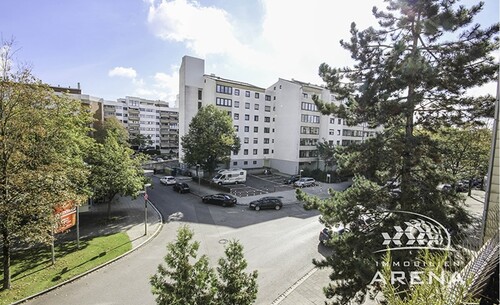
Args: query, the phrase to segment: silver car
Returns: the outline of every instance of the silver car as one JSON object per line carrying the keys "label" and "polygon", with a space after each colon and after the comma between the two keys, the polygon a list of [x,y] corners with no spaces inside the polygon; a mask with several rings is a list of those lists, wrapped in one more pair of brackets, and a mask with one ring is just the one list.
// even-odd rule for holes
{"label": "silver car", "polygon": [[316,182],[314,178],[306,177],[302,177],[304,178],[300,178],[298,181],[294,182],[294,185],[297,187],[305,187],[312,186],[316,185]]}

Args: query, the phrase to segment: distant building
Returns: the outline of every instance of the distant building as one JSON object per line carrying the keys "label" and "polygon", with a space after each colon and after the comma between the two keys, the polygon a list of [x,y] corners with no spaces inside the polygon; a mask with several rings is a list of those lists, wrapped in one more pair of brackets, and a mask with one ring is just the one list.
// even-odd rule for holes
{"label": "distant building", "polygon": [[128,129],[130,138],[136,138],[139,134],[151,139],[152,145],[155,149],[160,149],[161,153],[169,155],[173,158],[177,158],[178,152],[178,109],[174,108],[170,108],[168,102],[157,100],[151,100],[135,97],[126,96],[128,97],[116,99],[118,101],[104,101],[104,118],[115,117]]}
{"label": "distant building", "polygon": [[[380,129],[370,129],[363,125],[349,127],[341,119],[320,114],[311,98],[316,94],[324,101],[335,102],[329,90],[324,87],[298,81],[281,79],[267,89],[239,81],[226,79],[212,74],[205,74],[204,60],[184,55],[179,73],[179,137],[187,133],[191,120],[202,106],[212,104],[225,111],[232,117],[235,130],[241,141],[241,148],[238,154],[231,154],[230,167],[253,168],[270,167],[289,174],[295,174],[304,168],[319,168],[323,164],[318,155],[316,144],[324,140],[333,145],[349,145],[375,135]],[[180,147],[180,158],[182,161],[182,148]]]}

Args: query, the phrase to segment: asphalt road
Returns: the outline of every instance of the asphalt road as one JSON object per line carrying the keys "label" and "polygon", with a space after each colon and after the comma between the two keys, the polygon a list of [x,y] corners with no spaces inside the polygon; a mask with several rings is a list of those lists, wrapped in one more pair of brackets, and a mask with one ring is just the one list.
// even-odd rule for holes
{"label": "asphalt road", "polygon": [[160,234],[148,244],[120,260],[82,278],[27,303],[31,305],[40,304],[105,305],[118,304],[122,305],[155,304],[149,283],[150,276],[154,274],[166,253],[166,244],[175,239],[177,227],[188,224],[195,233],[194,239],[201,242],[199,255],[206,254],[209,258],[212,265],[216,266],[218,257],[223,256],[224,246],[229,240],[238,239],[245,247],[245,257],[249,264],[249,270],[258,270],[259,274],[258,282],[259,290],[256,304],[270,304],[282,293],[313,268],[311,260],[323,256],[318,250],[318,234],[322,227],[318,224],[318,211],[305,211],[300,205],[287,205],[279,211],[269,210],[255,212],[243,206],[225,208],[201,203],[201,199],[191,194],[178,194],[169,187],[163,186],[156,179],[153,187],[148,192],[150,199],[162,213],[166,222]]}

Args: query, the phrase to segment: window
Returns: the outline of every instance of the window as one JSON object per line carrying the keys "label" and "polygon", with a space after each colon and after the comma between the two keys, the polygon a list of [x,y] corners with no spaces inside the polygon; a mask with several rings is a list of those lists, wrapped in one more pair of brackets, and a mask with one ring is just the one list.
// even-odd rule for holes
{"label": "window", "polygon": [[243,153],[245,154],[243,155],[248,155],[248,149],[244,149]]}
{"label": "window", "polygon": [[254,115],[254,121],[258,121],[259,120],[259,116],[258,115]]}
{"label": "window", "polygon": [[245,109],[250,109],[250,103],[245,103]]}
{"label": "window", "polygon": [[329,129],[329,135],[334,135],[335,134],[335,130],[333,129]]}
{"label": "window", "polygon": [[216,92],[221,93],[228,94],[232,94],[232,87],[221,85],[216,85]]}
{"label": "window", "polygon": [[270,128],[268,127],[264,127],[264,133],[270,133]]}
{"label": "window", "polygon": [[249,114],[245,114],[245,120],[248,121],[249,121]]}
{"label": "window", "polygon": [[264,150],[263,148],[263,154],[269,154],[269,149],[265,148]]}
{"label": "window", "polygon": [[257,163],[257,161],[253,161],[253,164],[256,165]]}
{"label": "window", "polygon": [[258,132],[258,128],[256,125],[254,128],[254,132],[257,133]]}
{"label": "window", "polygon": [[330,124],[335,124],[335,118],[330,118]]}
{"label": "window", "polygon": [[301,128],[300,133],[303,134],[315,134],[315,135],[319,134],[319,127],[311,127],[301,126]]}
{"label": "window", "polygon": [[301,109],[304,110],[313,111],[317,111],[317,107],[314,103],[302,102],[301,105]]}
{"label": "window", "polygon": [[258,154],[258,150],[257,149],[253,149],[253,155],[257,155]]}
{"label": "window", "polygon": [[255,104],[254,107],[255,110],[259,110],[259,104]]}
{"label": "window", "polygon": [[239,126],[238,125],[234,125],[235,131],[238,132],[239,130]]}
{"label": "window", "polygon": [[239,108],[239,101],[234,101],[234,106],[235,108]]}
{"label": "window", "polygon": [[270,122],[270,117],[264,117],[264,122]]}
{"label": "window", "polygon": [[244,132],[249,132],[249,126],[244,126]]}
{"label": "window", "polygon": [[258,144],[258,138],[253,138],[253,144]]}
{"label": "window", "polygon": [[223,106],[231,107],[232,105],[232,101],[231,99],[221,98],[217,97],[216,100],[216,105]]}
{"label": "window", "polygon": [[247,144],[249,143],[249,138],[247,137],[244,138],[244,143]]}
{"label": "window", "polygon": [[264,144],[269,144],[270,140],[269,138],[264,138]]}
{"label": "window", "polygon": [[235,160],[233,163],[233,166],[237,166],[238,164],[237,160],[236,162]]}
{"label": "window", "polygon": [[244,165],[248,165],[248,161],[244,161]]}
{"label": "window", "polygon": [[265,101],[271,101],[271,96],[269,95],[265,95]]}
{"label": "window", "polygon": [[317,157],[318,155],[318,151],[316,150],[300,150],[299,152],[299,156],[300,158],[304,158]]}
{"label": "window", "polygon": [[300,138],[300,146],[316,146],[318,142],[318,139],[304,138]]}
{"label": "window", "polygon": [[308,94],[307,93],[303,93],[303,98],[307,98],[306,99],[308,98]]}
{"label": "window", "polygon": [[337,135],[340,135],[341,134],[341,130],[337,130]]}
{"label": "window", "polygon": [[255,92],[255,98],[258,99],[259,97],[259,93],[257,92]]}
{"label": "window", "polygon": [[239,120],[239,114],[238,113],[234,113],[234,120]]}
{"label": "window", "polygon": [[250,91],[246,91],[245,94],[246,97],[250,97]]}
{"label": "window", "polygon": [[339,117],[338,122],[338,124],[342,124],[342,121]]}
{"label": "window", "polygon": [[310,115],[302,114],[301,117],[301,122],[312,123],[319,123],[320,119],[320,117],[316,115]]}
{"label": "window", "polygon": [[198,102],[198,108],[199,110],[202,106],[202,103],[200,102]]}
{"label": "window", "polygon": [[271,106],[265,106],[265,112],[270,112],[271,110]]}
{"label": "window", "polygon": [[198,91],[198,100],[202,100],[202,91],[200,88]]}
{"label": "window", "polygon": [[240,94],[240,90],[238,89],[234,89],[234,94],[237,96],[241,95]]}

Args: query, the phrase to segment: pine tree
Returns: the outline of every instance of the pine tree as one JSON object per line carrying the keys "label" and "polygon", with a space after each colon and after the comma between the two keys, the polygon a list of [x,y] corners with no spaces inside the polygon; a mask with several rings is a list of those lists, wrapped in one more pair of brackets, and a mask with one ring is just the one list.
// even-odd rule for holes
{"label": "pine tree", "polygon": [[258,274],[256,270],[248,274],[244,272],[247,266],[247,263],[243,255],[243,246],[236,241],[231,241],[225,250],[226,258],[220,258],[217,270],[219,276],[219,280],[217,286],[217,305],[249,305],[254,303],[257,293],[257,285],[256,281]]}
{"label": "pine tree", "polygon": [[[491,53],[498,49],[498,24],[483,28],[473,23],[473,18],[483,7],[483,3],[467,8],[452,0],[388,0],[387,13],[374,8],[373,13],[378,20],[379,26],[360,31],[352,24],[350,41],[341,41],[341,45],[348,50],[356,63],[353,67],[333,68],[324,63],[319,67],[319,74],[341,103],[325,103],[314,97],[319,110],[324,114],[335,114],[353,125],[365,122],[371,127],[384,126],[384,132],[363,143],[341,149],[336,157],[340,170],[351,170],[355,175],[354,185],[344,192],[333,194],[332,198],[322,201],[299,192],[298,197],[307,201],[308,208],[319,208],[324,223],[330,225],[339,222],[350,224],[358,222],[361,214],[372,213],[381,210],[400,210],[416,212],[437,220],[451,232],[458,232],[470,219],[461,206],[459,196],[453,192],[440,192],[435,189],[437,185],[449,179],[449,174],[442,170],[442,151],[430,135],[442,126],[459,126],[465,123],[482,124],[481,118],[492,115],[494,98],[490,96],[476,97],[467,96],[467,89],[485,84],[497,78],[498,65]],[[319,267],[332,267],[331,284],[325,290],[325,294],[336,304],[342,304],[350,300],[361,302],[365,297],[368,285],[376,270],[375,261],[381,259],[372,253],[380,244],[381,228],[393,226],[399,220],[390,218],[368,232],[359,228],[329,241],[334,250],[332,256],[322,261],[315,262]],[[385,184],[389,180],[397,181],[401,191],[395,193]],[[395,254],[393,259],[412,258],[412,253]]]}
{"label": "pine tree", "polygon": [[[216,289],[216,277],[212,268],[210,268],[207,256],[203,255],[197,261],[197,253],[199,246],[199,242],[195,241],[191,241],[194,234],[186,225],[178,229],[176,241],[167,245],[168,252],[164,259],[166,266],[158,265],[158,271],[150,280],[153,294],[156,295],[156,303],[159,305],[207,305],[214,304]],[[190,260],[195,260],[193,264]]]}

